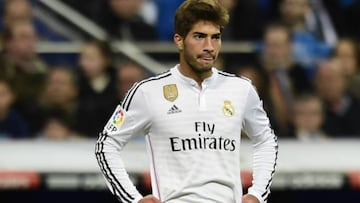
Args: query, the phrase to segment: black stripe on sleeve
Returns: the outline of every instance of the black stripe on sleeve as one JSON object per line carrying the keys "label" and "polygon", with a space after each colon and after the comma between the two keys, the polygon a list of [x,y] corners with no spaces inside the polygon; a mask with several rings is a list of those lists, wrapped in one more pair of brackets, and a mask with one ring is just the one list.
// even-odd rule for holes
{"label": "black stripe on sleeve", "polygon": [[218,71],[219,74],[227,77],[238,77],[234,74],[233,74],[226,72],[222,71]]}
{"label": "black stripe on sleeve", "polygon": [[116,193],[116,189],[115,185],[114,185],[112,180],[108,178],[108,174],[106,170],[105,171],[104,166],[101,160],[101,157],[99,151],[100,151],[99,147],[100,149],[100,145],[99,143],[103,141],[104,137],[104,135],[103,137],[101,133],[98,139],[96,144],[96,148],[95,153],[98,164],[100,167],[101,171],[105,172],[104,173],[105,178],[107,179],[110,184],[112,188],[112,191],[115,195]]}
{"label": "black stripe on sleeve", "polygon": [[111,170],[106,160],[105,153],[104,155],[103,148],[104,144],[102,143],[106,140],[107,136],[106,133],[101,133],[99,139],[97,143],[97,147],[96,156],[100,167],[104,174],[106,178],[109,182],[112,187],[114,194],[118,194],[119,200],[121,200],[128,203],[131,203],[135,198],[133,197],[128,193],[117,179]]}
{"label": "black stripe on sleeve", "polygon": [[129,107],[134,96],[138,88],[143,84],[147,82],[158,80],[165,78],[171,75],[171,74],[168,70],[168,72],[162,74],[155,77],[152,77],[148,79],[142,81],[138,83],[131,88],[129,92],[126,96],[123,103],[122,102],[122,106],[127,112],[129,108]]}
{"label": "black stripe on sleeve", "polygon": [[278,151],[277,136],[274,136],[274,139],[276,143],[275,150],[276,150],[274,163],[272,173],[271,171],[271,176],[266,186],[265,191],[262,195],[262,197],[266,203],[266,199],[267,200],[270,193],[270,186],[272,182],[275,171],[278,155]]}
{"label": "black stripe on sleeve", "polygon": [[122,107],[124,107],[124,104],[128,102],[129,96],[130,95],[134,94],[133,92],[136,88],[137,90],[137,88],[139,84],[139,82],[138,82],[134,84],[128,91],[126,95],[121,104]]}

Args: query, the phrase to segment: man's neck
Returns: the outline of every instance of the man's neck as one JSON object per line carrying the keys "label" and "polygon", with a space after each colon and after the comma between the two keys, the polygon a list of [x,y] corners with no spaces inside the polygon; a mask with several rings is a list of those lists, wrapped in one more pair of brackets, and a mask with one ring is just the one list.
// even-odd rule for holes
{"label": "man's neck", "polygon": [[194,71],[189,67],[182,66],[181,63],[178,67],[179,72],[183,75],[196,81],[199,87],[202,88],[202,82],[207,78],[211,77],[212,73],[212,72],[211,68],[209,71],[199,73]]}

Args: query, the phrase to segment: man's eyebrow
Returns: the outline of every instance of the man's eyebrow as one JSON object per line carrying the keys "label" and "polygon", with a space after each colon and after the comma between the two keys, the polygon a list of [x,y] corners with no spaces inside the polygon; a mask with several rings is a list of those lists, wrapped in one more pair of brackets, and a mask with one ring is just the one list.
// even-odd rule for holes
{"label": "man's eyebrow", "polygon": [[197,35],[208,35],[206,33],[200,32],[195,32],[192,34]]}
{"label": "man's eyebrow", "polygon": [[[195,34],[200,35],[206,35],[204,36],[210,35],[202,32],[195,32],[192,34],[197,35]],[[219,33],[211,34],[211,36],[218,36],[222,34],[220,31]]]}

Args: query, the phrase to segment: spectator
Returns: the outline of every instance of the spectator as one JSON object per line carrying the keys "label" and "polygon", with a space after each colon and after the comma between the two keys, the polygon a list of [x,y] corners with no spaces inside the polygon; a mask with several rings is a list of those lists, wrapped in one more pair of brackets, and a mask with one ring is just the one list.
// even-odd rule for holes
{"label": "spectator", "polygon": [[73,139],[78,137],[75,132],[72,124],[64,113],[60,111],[53,111],[48,115],[46,120],[40,132],[39,138],[42,138],[52,140],[56,140],[60,141],[61,140]]}
{"label": "spectator", "polygon": [[31,7],[28,1],[26,0],[5,0],[4,2],[4,6],[3,10],[4,12],[2,17],[3,17],[1,24],[2,24],[2,28],[7,27],[17,22],[18,21],[30,20],[31,18]]}
{"label": "spectator", "polygon": [[307,77],[303,67],[295,61],[291,53],[292,48],[292,44],[289,31],[286,27],[280,24],[272,24],[267,27],[264,34],[263,48],[260,54],[260,64],[266,75],[266,80],[269,93],[267,97],[264,98],[267,108],[271,113],[269,114],[274,115],[272,122],[275,131],[281,136],[288,136],[291,123],[290,115],[292,114],[293,102],[294,96],[300,93],[310,91],[312,88],[311,83]]}
{"label": "spectator", "polygon": [[292,34],[293,47],[292,51],[294,56],[294,59],[304,67],[305,66],[308,77],[312,79],[317,63],[321,60],[325,59],[330,55],[331,49],[331,45],[322,40],[317,35],[308,25],[306,20],[310,13],[312,12],[309,0],[281,0],[280,5],[280,22],[284,23],[289,29]]}
{"label": "spectator", "polygon": [[307,93],[309,94],[303,94],[296,97],[294,103],[294,117],[293,115],[294,133],[295,137],[300,140],[305,141],[317,140],[326,138],[326,136],[322,129],[323,121],[324,123],[324,114],[323,105],[321,99],[317,96],[313,94]]}
{"label": "spectator", "polygon": [[130,60],[125,62],[118,65],[117,70],[117,85],[118,97],[120,101],[122,100],[127,92],[135,82],[137,82],[145,78],[146,74],[145,75],[145,70],[138,64],[135,62]]}
{"label": "spectator", "polygon": [[67,40],[67,38],[59,33],[56,32],[37,18],[32,15],[32,7],[31,3],[27,0],[4,0],[4,5],[3,22],[1,22],[0,27],[5,28],[10,26],[15,23],[19,21],[29,21],[33,24],[35,29],[39,36],[40,40],[49,41],[63,41]]}
{"label": "spectator", "polygon": [[101,26],[103,26],[110,36],[110,38],[125,40],[143,41],[156,40],[156,33],[155,28],[145,22],[140,16],[138,12],[144,2],[141,0],[107,0],[108,4],[101,17],[99,24]]}
{"label": "spectator", "polygon": [[302,92],[306,92],[312,90],[311,82],[306,76],[304,69],[300,64],[296,62],[291,53],[292,48],[293,44],[291,40],[291,35],[289,31],[286,27],[281,24],[272,24],[267,27],[264,33],[263,44],[263,48],[261,54],[260,59],[262,66],[265,70],[269,72],[281,70],[285,70],[289,78],[293,91],[297,94]]}
{"label": "spectator", "polygon": [[318,68],[315,79],[315,83],[317,94],[321,97],[325,104],[325,114],[324,129],[325,133],[331,137],[357,137],[360,135],[359,114],[360,116],[360,105],[348,91],[347,86],[346,77],[338,60],[332,59],[321,63]]}
{"label": "spectator", "polygon": [[0,79],[0,138],[23,138],[28,137],[30,136],[30,132],[27,127],[27,125],[25,121],[17,111],[13,108],[12,109],[12,105],[15,99],[15,95],[12,91],[10,84],[6,81],[2,79]]}
{"label": "spectator", "polygon": [[47,75],[44,89],[39,99],[33,106],[31,114],[33,116],[28,121],[33,133],[39,133],[44,125],[45,122],[47,122],[49,116],[52,116],[53,112],[62,112],[61,115],[71,126],[75,126],[77,117],[76,118],[77,108],[77,97],[78,91],[76,85],[76,81],[75,76],[72,71],[68,68],[60,66],[56,66],[51,68]]}
{"label": "spectator", "polygon": [[10,82],[17,97],[16,104],[17,109],[26,116],[26,111],[31,108],[30,104],[37,100],[43,87],[47,69],[46,65],[38,55],[36,51],[37,37],[33,24],[29,21],[18,21],[4,30],[4,50],[0,60],[0,78],[4,78]]}
{"label": "spectator", "polygon": [[113,54],[111,48],[107,42],[95,40],[87,43],[83,48],[80,54],[79,63],[80,68],[78,73],[79,101],[77,117],[77,128],[78,132],[86,136],[95,137],[104,124],[108,120],[108,116],[112,113],[114,105],[118,104],[118,99],[114,96],[116,93],[116,88],[115,69],[112,65]]}
{"label": "spectator", "polygon": [[340,38],[340,39],[334,51],[334,55],[339,61],[347,78],[349,85],[349,90],[360,102],[360,51],[358,43],[359,43],[356,39],[350,38]]}

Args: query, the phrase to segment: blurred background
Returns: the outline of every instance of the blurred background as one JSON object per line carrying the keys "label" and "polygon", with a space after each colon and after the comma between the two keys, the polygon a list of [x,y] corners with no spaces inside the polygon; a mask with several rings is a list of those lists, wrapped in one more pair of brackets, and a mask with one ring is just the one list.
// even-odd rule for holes
{"label": "blurred background", "polygon": [[[172,42],[174,11],[184,0],[0,0],[0,202],[10,203],[15,202],[118,202],[107,189],[96,162],[94,151],[96,139],[117,104],[121,102],[127,91],[135,82],[167,70],[178,63],[178,53]],[[217,68],[231,73],[250,78],[257,89],[279,141],[279,158],[269,203],[282,202],[360,202],[360,81],[360,25],[360,0],[220,0],[230,12],[230,23],[223,31],[221,53],[216,63]],[[126,148],[123,156],[130,175],[139,190],[145,195],[151,193],[148,163],[143,137],[134,137]],[[244,134],[242,146],[242,179],[245,192],[251,183],[251,144]]]}

